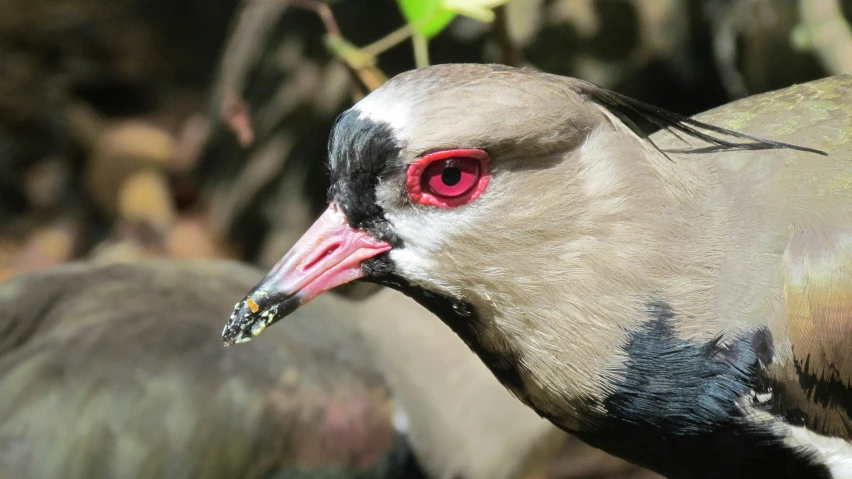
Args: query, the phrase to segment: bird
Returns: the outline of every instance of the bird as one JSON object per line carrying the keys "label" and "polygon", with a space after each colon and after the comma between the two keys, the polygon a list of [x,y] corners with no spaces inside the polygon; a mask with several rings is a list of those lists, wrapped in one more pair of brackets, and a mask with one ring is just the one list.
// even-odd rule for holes
{"label": "bird", "polygon": [[692,117],[679,115],[577,79],[499,65],[446,64],[408,71],[397,75],[340,115],[331,130],[328,151],[331,183],[328,208],[271,270],[238,303],[223,331],[225,345],[247,341],[324,292],[355,279],[384,285],[410,296],[453,329],[512,394],[543,417],[591,445],[670,478],[852,478],[852,430],[849,412],[852,396],[852,155],[852,75],[839,75],[745,98]]}
{"label": "bird", "polygon": [[293,318],[295,324],[244,350],[219,348],[220,318],[233,308],[232,296],[241,294],[262,276],[262,271],[233,261],[154,261],[119,263],[79,262],[20,276],[0,284],[0,477],[25,479],[58,478],[203,478],[382,479],[422,477],[404,433],[395,424],[398,407],[366,344],[352,323],[340,321],[342,306],[329,297]]}

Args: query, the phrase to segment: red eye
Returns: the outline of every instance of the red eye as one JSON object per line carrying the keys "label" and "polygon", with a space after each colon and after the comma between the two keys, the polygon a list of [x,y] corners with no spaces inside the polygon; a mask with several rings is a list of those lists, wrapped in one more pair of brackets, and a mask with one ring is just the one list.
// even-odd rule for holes
{"label": "red eye", "polygon": [[477,149],[460,149],[443,151],[429,154],[418,160],[409,167],[407,175],[407,187],[411,200],[421,204],[449,208],[460,206],[475,200],[484,190],[489,180],[489,156],[485,151]]}

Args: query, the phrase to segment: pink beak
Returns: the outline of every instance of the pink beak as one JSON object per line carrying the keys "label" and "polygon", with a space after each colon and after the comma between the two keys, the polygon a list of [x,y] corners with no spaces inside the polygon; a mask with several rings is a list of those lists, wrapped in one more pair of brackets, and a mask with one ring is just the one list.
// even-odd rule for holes
{"label": "pink beak", "polygon": [[247,341],[258,335],[267,327],[328,290],[362,277],[361,262],[392,249],[391,245],[349,225],[346,217],[334,202],[328,208],[290,250],[235,308],[223,332],[223,340],[226,345]]}

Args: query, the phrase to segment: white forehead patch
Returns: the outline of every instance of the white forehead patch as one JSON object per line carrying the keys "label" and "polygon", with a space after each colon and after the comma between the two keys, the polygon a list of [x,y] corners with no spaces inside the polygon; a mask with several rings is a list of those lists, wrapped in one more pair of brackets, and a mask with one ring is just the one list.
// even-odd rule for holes
{"label": "white forehead patch", "polygon": [[411,124],[411,115],[412,109],[411,104],[399,95],[395,94],[394,90],[379,89],[367,96],[355,105],[353,109],[359,112],[359,119],[365,119],[389,125],[397,139],[404,141],[408,136],[408,131]]}

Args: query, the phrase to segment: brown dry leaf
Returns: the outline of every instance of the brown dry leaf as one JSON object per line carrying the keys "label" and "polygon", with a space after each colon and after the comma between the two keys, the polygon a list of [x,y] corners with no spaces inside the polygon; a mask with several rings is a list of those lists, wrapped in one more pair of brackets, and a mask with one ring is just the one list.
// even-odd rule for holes
{"label": "brown dry leaf", "polygon": [[5,236],[0,236],[0,265],[10,264],[18,255],[22,245],[20,239],[15,236]]}
{"label": "brown dry leaf", "polygon": [[14,264],[21,250],[22,246],[19,241],[9,238],[0,238],[0,282],[2,282],[13,277],[17,274]]}
{"label": "brown dry leaf", "polygon": [[195,259],[232,257],[223,244],[215,236],[212,230],[201,217],[185,216],[179,219],[170,232],[167,238],[165,247],[170,257],[176,259]]}
{"label": "brown dry leaf", "polygon": [[135,173],[125,180],[121,186],[118,198],[118,213],[121,220],[133,223],[146,223],[159,232],[164,233],[170,230],[176,220],[177,215],[168,183],[163,173],[153,168],[149,168]]}
{"label": "brown dry leaf", "polygon": [[168,132],[149,123],[138,121],[126,121],[113,125],[103,132],[95,146],[96,152],[108,158],[113,157],[137,157],[151,163],[158,164],[166,164],[172,157],[175,150],[175,141]]}
{"label": "brown dry leaf", "polygon": [[176,142],[169,133],[153,125],[138,121],[128,121],[112,125],[105,130],[96,141],[87,166],[85,182],[90,194],[102,210],[108,213],[116,213],[119,190],[128,178],[140,169],[153,167],[165,169],[174,156],[176,149]]}

